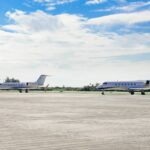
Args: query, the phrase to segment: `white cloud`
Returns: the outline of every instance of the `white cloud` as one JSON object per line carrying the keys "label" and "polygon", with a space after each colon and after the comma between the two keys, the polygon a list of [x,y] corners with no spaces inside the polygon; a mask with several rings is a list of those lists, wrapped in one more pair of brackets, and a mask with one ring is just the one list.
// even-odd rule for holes
{"label": "white cloud", "polygon": [[130,25],[138,23],[146,22],[150,21],[150,11],[140,11],[142,12],[126,13],[114,14],[106,16],[95,18],[90,19],[88,22],[90,24],[96,25],[100,25],[105,24],[109,26],[109,25],[118,24],[123,24]]}
{"label": "white cloud", "polygon": [[40,3],[44,3],[48,10],[54,10],[57,5],[62,5],[66,3],[70,3],[75,1],[77,0],[33,0],[36,2]]}
{"label": "white cloud", "polygon": [[96,4],[102,3],[108,1],[106,0],[87,0],[86,3],[87,5]]}
{"label": "white cloud", "polygon": [[[106,2],[109,2],[109,0],[87,0],[85,4],[89,5],[98,4]],[[125,0],[112,0],[115,1],[118,3],[124,3],[128,1]]]}
{"label": "white cloud", "polygon": [[134,2],[132,3],[131,3],[128,5],[116,8],[116,9],[120,10],[129,11],[134,11],[138,9],[139,8],[146,7],[144,6],[149,6],[150,4],[150,2]]}
{"label": "white cloud", "polygon": [[[7,15],[13,23],[0,27],[0,50],[1,54],[0,61],[0,69],[4,72],[1,76],[15,76],[24,80],[32,78],[33,79],[41,73],[46,73],[56,75],[49,80],[52,85],[69,85],[80,86],[92,82],[96,82],[100,80],[116,79],[126,79],[133,78],[136,72],[139,78],[144,78],[150,76],[148,69],[150,62],[135,63],[123,62],[110,62],[104,57],[132,54],[138,54],[146,52],[149,52],[149,45],[150,33],[134,33],[126,35],[119,35],[115,33],[107,33],[107,31],[99,33],[93,33],[92,30],[86,27],[87,23],[94,23],[91,20],[77,15],[64,14],[56,15],[51,15],[42,11],[38,11],[28,14],[22,11],[18,11],[12,12],[8,12]],[[132,75],[126,75],[128,71]]]}
{"label": "white cloud", "polygon": [[61,4],[68,3],[75,1],[76,0],[33,0],[36,2],[43,3],[44,2],[49,3],[53,3],[51,4],[57,5]]}
{"label": "white cloud", "polygon": [[150,2],[133,2],[131,3],[127,3],[127,4],[123,6],[120,6],[116,7],[118,6],[114,6],[107,8],[102,8],[95,11],[99,12],[100,10],[100,12],[105,11],[115,11],[113,10],[118,11],[123,11],[127,12],[136,11],[137,9],[145,7],[150,6]]}

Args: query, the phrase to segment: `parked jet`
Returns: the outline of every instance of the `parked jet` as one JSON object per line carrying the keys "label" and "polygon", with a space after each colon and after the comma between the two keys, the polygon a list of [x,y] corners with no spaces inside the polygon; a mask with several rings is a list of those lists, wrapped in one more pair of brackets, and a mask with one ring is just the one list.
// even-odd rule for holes
{"label": "parked jet", "polygon": [[118,91],[116,90],[126,91],[130,93],[132,95],[134,95],[135,92],[141,92],[141,95],[145,95],[145,92],[149,90],[150,90],[150,80],[146,80],[148,81],[125,81],[109,82],[105,82],[101,85],[99,85],[95,88],[98,90],[102,91],[102,95],[104,95],[104,91]]}
{"label": "parked jet", "polygon": [[47,76],[48,75],[40,75],[40,77],[36,80],[38,81],[32,82],[27,82],[23,83],[11,82],[0,83],[0,90],[19,90],[19,91],[21,94],[24,89],[27,94],[29,90],[32,89],[44,89],[48,87],[49,86],[45,87],[44,88],[44,83]]}

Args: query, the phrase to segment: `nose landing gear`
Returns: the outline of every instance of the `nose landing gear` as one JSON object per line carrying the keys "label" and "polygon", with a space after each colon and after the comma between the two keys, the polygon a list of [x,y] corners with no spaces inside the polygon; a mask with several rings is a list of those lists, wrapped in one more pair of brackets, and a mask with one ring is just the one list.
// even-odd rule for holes
{"label": "nose landing gear", "polygon": [[105,94],[103,90],[101,94],[104,95],[105,95]]}

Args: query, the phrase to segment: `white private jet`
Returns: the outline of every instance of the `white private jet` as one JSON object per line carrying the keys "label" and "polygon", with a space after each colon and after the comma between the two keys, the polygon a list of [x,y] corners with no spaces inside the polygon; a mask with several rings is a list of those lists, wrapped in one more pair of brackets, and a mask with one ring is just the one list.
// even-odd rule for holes
{"label": "white private jet", "polygon": [[21,94],[24,89],[27,94],[29,90],[32,89],[45,89],[49,86],[48,85],[45,87],[44,88],[44,83],[47,76],[48,75],[40,75],[40,77],[36,80],[38,81],[32,82],[24,82],[20,83],[14,82],[10,82],[0,83],[0,90],[19,90],[19,91]]}
{"label": "white private jet", "polygon": [[150,80],[146,80],[148,81],[125,81],[109,82],[105,82],[102,84],[97,86],[96,89],[102,91],[102,95],[104,95],[104,91],[118,91],[116,90],[120,91],[118,90],[122,91],[126,91],[130,93],[132,95],[134,95],[135,92],[141,92],[141,95],[145,95],[145,92],[149,90],[150,90]]}

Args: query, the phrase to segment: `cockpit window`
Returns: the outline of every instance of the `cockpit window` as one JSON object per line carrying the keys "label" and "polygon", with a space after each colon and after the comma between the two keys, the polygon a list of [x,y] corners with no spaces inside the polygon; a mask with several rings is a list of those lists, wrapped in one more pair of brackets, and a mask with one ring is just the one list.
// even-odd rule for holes
{"label": "cockpit window", "polygon": [[107,85],[107,82],[104,82],[103,85]]}

